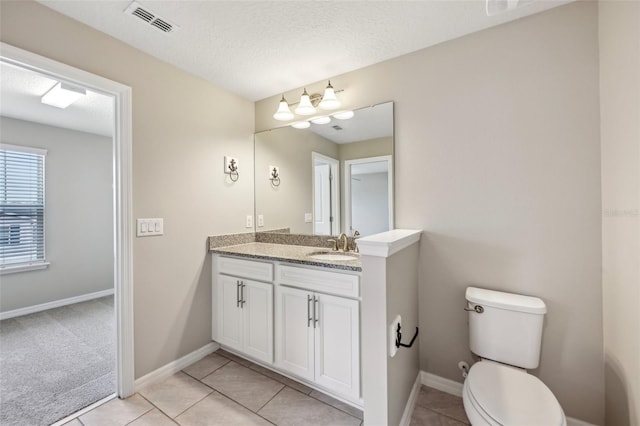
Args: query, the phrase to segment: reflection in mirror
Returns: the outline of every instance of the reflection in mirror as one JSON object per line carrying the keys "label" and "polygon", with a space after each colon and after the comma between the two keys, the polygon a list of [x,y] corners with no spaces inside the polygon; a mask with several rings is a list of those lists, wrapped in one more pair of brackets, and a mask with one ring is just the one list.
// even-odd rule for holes
{"label": "reflection in mirror", "polygon": [[[356,110],[353,119],[339,120],[333,117],[331,123],[322,125],[312,124],[308,129],[295,129],[289,126],[261,132],[255,135],[255,199],[256,231],[274,231],[298,234],[337,235],[343,232],[352,237],[357,230],[362,235],[368,235],[393,229],[393,102],[381,104]],[[272,175],[274,168],[278,169],[279,185],[274,185]]]}

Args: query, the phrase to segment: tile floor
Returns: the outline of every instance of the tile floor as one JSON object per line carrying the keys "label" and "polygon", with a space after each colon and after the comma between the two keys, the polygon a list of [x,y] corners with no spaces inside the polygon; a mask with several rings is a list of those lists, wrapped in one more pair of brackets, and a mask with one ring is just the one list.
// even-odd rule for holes
{"label": "tile floor", "polygon": [[[361,411],[301,384],[220,349],[180,372],[159,383],[152,384],[126,400],[114,399],[69,422],[67,426],[120,425],[145,426],[181,425],[185,426],[244,425],[361,425],[363,416]],[[410,425],[461,425],[468,424],[460,399],[423,386],[420,392]]]}

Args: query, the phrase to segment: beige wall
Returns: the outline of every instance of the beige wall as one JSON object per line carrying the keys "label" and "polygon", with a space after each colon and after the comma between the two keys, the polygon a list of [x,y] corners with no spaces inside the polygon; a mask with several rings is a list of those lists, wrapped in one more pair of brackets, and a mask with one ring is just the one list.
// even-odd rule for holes
{"label": "beige wall", "polygon": [[602,1],[599,5],[601,130],[602,146],[602,195],[604,343],[605,361],[606,425],[640,425],[640,314],[638,308],[640,301],[640,2]]}
{"label": "beige wall", "polygon": [[383,138],[379,138],[338,145],[338,155],[341,162],[348,160],[389,155],[393,155],[393,137],[384,137]]}
{"label": "beige wall", "polygon": [[0,287],[0,312],[4,312],[105,290],[113,290],[113,247],[112,138],[4,117],[0,117],[1,139],[5,143],[46,149],[45,170],[45,244],[46,260],[51,263],[47,269],[3,275]]}
{"label": "beige wall", "polygon": [[[601,259],[601,226],[597,3],[576,2],[331,79],[346,107],[352,108],[393,100],[395,119],[395,177],[396,227],[426,230],[420,248],[420,369],[461,382],[457,361],[471,361],[463,295],[468,284],[542,297],[548,305],[540,369],[533,371],[555,392],[567,415],[600,425],[604,421]],[[271,117],[280,99],[275,96],[256,103],[256,130],[271,128],[276,124]],[[321,92],[324,82],[306,85],[308,91]],[[293,100],[302,87],[284,94]]]}
{"label": "beige wall", "polygon": [[[256,215],[264,215],[265,227],[256,230],[268,230],[290,228],[291,233],[308,234],[313,234],[313,222],[305,223],[304,218],[305,213],[313,213],[313,178],[312,151],[336,159],[338,158],[338,146],[331,141],[313,132],[287,127],[281,128],[256,134],[255,152],[256,172],[255,194]],[[280,185],[276,187],[272,186],[268,176],[268,166],[278,166],[281,178]]]}
{"label": "beige wall", "polygon": [[[31,1],[1,1],[0,39],[4,42],[133,87],[133,217],[163,217],[165,236],[136,238],[133,243],[135,340],[135,376],[139,377],[201,347],[211,341],[211,269],[205,241],[208,235],[245,231],[244,216],[253,212],[253,103],[149,56],[112,38]],[[238,157],[240,166],[240,180],[232,184],[223,173],[223,155]]]}

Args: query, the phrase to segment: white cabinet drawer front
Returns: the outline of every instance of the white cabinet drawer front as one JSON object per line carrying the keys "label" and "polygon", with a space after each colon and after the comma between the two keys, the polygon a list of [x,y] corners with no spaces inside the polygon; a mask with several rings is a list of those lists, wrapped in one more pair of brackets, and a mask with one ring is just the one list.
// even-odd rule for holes
{"label": "white cabinet drawer front", "polygon": [[220,256],[218,259],[218,269],[220,273],[246,278],[269,282],[273,280],[273,264],[271,263],[253,261]]}
{"label": "white cabinet drawer front", "polygon": [[350,297],[359,297],[359,276],[335,272],[293,267],[283,265],[279,268],[278,279],[280,284],[289,285],[320,292]]}

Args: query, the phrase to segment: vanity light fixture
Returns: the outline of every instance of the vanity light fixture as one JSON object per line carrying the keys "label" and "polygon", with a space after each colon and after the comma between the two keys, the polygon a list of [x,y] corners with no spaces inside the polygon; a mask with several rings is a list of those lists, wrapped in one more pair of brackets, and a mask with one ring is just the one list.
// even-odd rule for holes
{"label": "vanity light fixture", "polygon": [[341,102],[337,98],[334,89],[329,80],[322,99],[318,105],[319,108],[323,110],[333,110],[337,109],[341,106]]}
{"label": "vanity light fixture", "polygon": [[273,118],[280,121],[286,121],[290,120],[294,118],[294,114],[290,111],[289,106],[286,100],[283,95],[281,100],[279,104],[278,110],[274,113]]}
{"label": "vanity light fixture", "polygon": [[315,107],[311,103],[310,97],[305,88],[301,96],[300,101],[297,108],[295,109],[295,113],[299,115],[313,115],[316,111]]}
{"label": "vanity light fixture", "polygon": [[62,82],[58,82],[47,92],[40,98],[42,103],[60,108],[66,108],[86,94],[86,90]]}
{"label": "vanity light fixture", "polygon": [[324,124],[328,124],[331,120],[332,119],[328,116],[318,116],[311,119],[311,121],[312,123],[320,125]]}
{"label": "vanity light fixture", "polygon": [[310,127],[310,123],[307,121],[299,121],[291,124],[291,127],[293,127],[297,129],[305,129]]}
{"label": "vanity light fixture", "polygon": [[[322,110],[330,111],[338,109],[342,105],[341,101],[337,98],[336,94],[344,90],[335,90],[329,79],[323,95],[316,93],[311,95],[304,89],[299,102],[291,104],[297,106],[294,111],[296,115],[309,116],[316,113],[316,106]],[[290,109],[290,106],[283,95],[279,103],[278,109],[273,115],[274,119],[281,121],[293,120],[294,116]]]}

